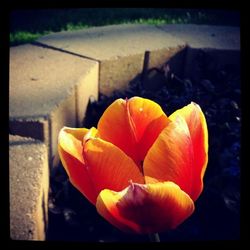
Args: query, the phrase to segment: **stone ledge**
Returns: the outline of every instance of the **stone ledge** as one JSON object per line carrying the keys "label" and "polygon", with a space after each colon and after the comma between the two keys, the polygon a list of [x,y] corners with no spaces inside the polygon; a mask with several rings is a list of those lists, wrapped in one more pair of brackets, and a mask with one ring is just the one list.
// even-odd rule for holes
{"label": "stone ledge", "polygon": [[49,169],[47,155],[47,149],[45,144],[39,141],[33,139],[9,135],[9,183],[10,205],[10,237],[14,240],[45,240],[45,234],[48,217],[47,219],[49,180]]}
{"label": "stone ledge", "polygon": [[239,27],[221,26],[206,25],[184,24],[179,24],[177,25],[162,25],[156,26],[160,29],[164,31],[170,35],[185,42],[189,47],[199,49],[204,49],[225,50],[235,50],[240,51],[240,31]]}
{"label": "stone ledge", "polygon": [[194,70],[194,68],[198,68],[197,62],[197,58],[203,57],[203,58],[207,63],[207,68],[211,67],[221,67],[222,65],[231,64],[236,66],[234,67],[240,67],[240,31],[239,27],[221,26],[216,26],[187,24],[183,25],[180,24],[176,25],[160,25],[156,27],[175,37],[184,41],[187,45],[185,63],[183,71],[183,77],[196,78],[197,70]]}
{"label": "stone ledge", "polygon": [[116,89],[126,88],[127,84],[131,80],[142,71],[144,57],[145,51],[151,51],[149,67],[155,67],[164,63],[185,47],[185,42],[153,26],[147,25],[133,25],[114,25],[101,27],[97,27],[84,30],[68,32],[61,32],[48,35],[38,39],[38,42],[45,45],[100,61],[100,93],[109,94]]}
{"label": "stone ledge", "polygon": [[49,147],[51,152],[51,156],[55,155],[57,150],[57,136],[60,129],[64,126],[75,126],[83,120],[88,100],[91,95],[97,98],[98,94],[98,62],[96,62],[49,49],[31,45],[21,46],[10,48],[10,108],[9,112],[10,120],[10,133],[43,140]]}
{"label": "stone ledge", "polygon": [[124,24],[126,25],[112,25],[100,27],[95,27],[83,30],[55,33],[39,38],[38,42],[47,45],[94,59],[100,61],[121,59],[121,58],[140,54],[144,54],[146,50],[152,51],[153,50],[159,50],[165,48],[175,47],[179,45],[184,45],[183,41],[177,38],[167,34],[154,26],[148,25]]}

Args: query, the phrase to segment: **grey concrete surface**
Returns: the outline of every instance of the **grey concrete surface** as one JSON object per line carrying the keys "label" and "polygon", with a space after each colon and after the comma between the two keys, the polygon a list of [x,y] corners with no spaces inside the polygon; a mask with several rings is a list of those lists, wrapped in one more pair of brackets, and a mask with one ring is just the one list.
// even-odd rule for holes
{"label": "grey concrete surface", "polygon": [[45,240],[45,233],[48,220],[47,216],[48,204],[49,178],[49,170],[46,145],[39,141],[33,139],[9,135],[9,180],[10,214],[10,238],[16,240]]}

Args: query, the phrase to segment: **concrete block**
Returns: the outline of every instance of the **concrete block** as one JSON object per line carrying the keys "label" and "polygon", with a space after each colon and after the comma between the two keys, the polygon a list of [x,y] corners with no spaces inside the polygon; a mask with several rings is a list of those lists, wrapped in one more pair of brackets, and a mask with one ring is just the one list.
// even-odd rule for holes
{"label": "concrete block", "polygon": [[155,67],[160,68],[161,66],[175,57],[179,54],[182,54],[183,50],[185,50],[185,48],[184,44],[180,45],[177,44],[176,46],[170,46],[172,47],[166,45],[166,48],[164,48],[160,50],[154,50],[150,52],[150,55],[149,68],[151,68]]}
{"label": "concrete block", "polygon": [[76,122],[79,127],[82,123],[85,117],[87,106],[89,101],[89,97],[91,96],[95,99],[97,99],[99,94],[99,83],[98,85],[99,77],[99,63],[95,62],[91,64],[91,67],[87,67],[85,68],[85,72],[79,79],[76,83],[75,87],[76,97],[76,115],[77,113]]}
{"label": "concrete block", "polygon": [[222,26],[206,25],[184,24],[180,24],[176,25],[170,24],[172,25],[162,25],[156,26],[160,29],[163,30],[168,34],[173,36],[178,39],[180,39],[188,44],[192,48],[206,48],[226,50],[240,50],[240,31],[239,27]]}
{"label": "concrete block", "polygon": [[10,133],[43,140],[50,148],[50,158],[56,154],[57,150],[57,138],[59,130],[64,126],[71,126],[75,127],[84,117],[88,99],[92,94],[96,99],[98,95],[98,62],[82,58],[50,49],[27,44],[29,45],[18,46],[10,48],[10,98],[9,102],[10,106],[9,112],[10,120]]}
{"label": "concrete block", "polygon": [[153,67],[161,65],[177,52],[185,46],[185,43],[181,40],[153,26],[147,25],[110,25],[112,26],[97,27],[84,30],[68,32],[61,32],[48,35],[38,39],[38,42],[46,45],[100,61],[100,93],[109,94],[116,89],[122,89],[126,87],[129,81],[142,71],[143,60],[145,51],[151,51],[151,61],[149,66]]}
{"label": "concrete block", "polygon": [[10,238],[14,240],[45,240],[46,230],[48,219],[48,202],[49,180],[47,149],[45,144],[40,141],[34,140],[34,139],[10,135],[9,138],[9,175],[10,215]]}
{"label": "concrete block", "polygon": [[101,61],[100,72],[100,92],[107,95],[111,94],[114,90],[121,90],[125,89],[128,85],[129,82],[137,75],[141,73],[143,64],[144,57],[144,53],[137,55],[132,55],[115,59]]}
{"label": "concrete block", "polygon": [[[152,70],[147,73],[143,79],[143,87],[149,91],[156,91],[163,87],[166,83],[167,69],[169,69],[175,74],[182,78],[184,75],[185,63],[186,59],[187,49],[175,48],[177,49],[170,49],[166,51],[167,55],[163,53],[164,57],[164,58],[155,56],[155,52],[151,53],[150,52],[149,61],[149,69],[153,69],[163,70],[165,71],[165,75],[161,74],[159,74],[157,70]],[[167,61],[164,59],[168,58]],[[160,56],[160,52],[159,55]]]}
{"label": "concrete block", "polygon": [[54,110],[51,111],[49,115],[49,128],[50,134],[49,136],[50,140],[49,149],[50,163],[52,167],[57,166],[59,162],[59,158],[57,157],[58,151],[57,153],[58,141],[58,135],[60,130],[63,126],[76,127],[76,99],[75,101],[76,95],[74,90],[72,94],[73,95],[68,96],[68,98],[62,100],[60,104],[60,105],[55,106]]}
{"label": "concrete block", "polygon": [[45,119],[47,118],[39,117],[21,117],[15,116],[17,117],[10,117],[9,122],[9,132],[12,134],[29,137],[39,140],[43,141],[47,144],[48,144],[49,134],[49,129],[48,120]]}
{"label": "concrete block", "polygon": [[186,51],[185,66],[183,72],[184,77],[199,78],[198,74],[198,70],[193,70],[199,67],[198,62],[201,58],[205,63],[207,68],[218,68],[224,65],[231,64],[236,66],[234,67],[240,67],[240,31],[239,27],[221,26],[215,26],[186,24],[184,25],[162,25],[158,26],[158,28],[175,37],[184,41],[188,45]]}

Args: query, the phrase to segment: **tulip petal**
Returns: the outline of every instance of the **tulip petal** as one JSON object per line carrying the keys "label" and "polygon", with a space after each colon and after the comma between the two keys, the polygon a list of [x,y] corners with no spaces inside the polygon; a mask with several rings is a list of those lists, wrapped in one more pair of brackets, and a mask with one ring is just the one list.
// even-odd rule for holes
{"label": "tulip petal", "polygon": [[149,150],[145,158],[143,166],[146,184],[147,183],[168,181],[172,181],[178,185],[184,191],[188,194],[190,194],[192,185],[193,153],[192,143],[187,125],[183,118],[180,118],[175,121],[170,123],[160,134],[155,142]]}
{"label": "tulip petal", "polygon": [[138,154],[137,154],[140,161],[143,161],[149,149],[163,129],[167,126],[170,121],[161,108],[158,104],[148,99],[138,97],[134,97],[128,100],[130,115],[132,120],[135,128],[135,132],[137,139],[137,144]]}
{"label": "tulip petal", "polygon": [[84,137],[88,132],[90,130],[83,128],[78,129],[65,127],[59,132],[58,143],[58,152],[63,165],[69,177],[70,181],[92,204],[95,204],[96,200],[98,194],[96,192],[93,184],[90,178],[84,162],[82,151],[83,151],[82,141]]}
{"label": "tulip petal", "polygon": [[162,123],[165,122],[163,127],[161,123],[159,126],[159,131],[155,131],[155,129],[157,129],[156,125],[154,130],[156,134],[157,137],[161,131],[166,126],[169,121],[167,117],[159,105],[151,100],[139,97],[133,97],[128,100],[128,104],[129,112],[134,124],[136,132],[136,137],[138,142],[139,141],[141,140],[147,128],[150,127],[151,123],[155,121],[159,122],[158,119],[162,120]]}
{"label": "tulip petal", "polygon": [[83,162],[82,149],[82,141],[85,135],[87,134],[88,130],[89,129],[81,128],[73,128],[66,127],[62,128],[59,134],[58,141],[58,143],[64,151],[70,154],[76,158],[81,162]]}
{"label": "tulip petal", "polygon": [[132,125],[131,125],[129,117],[126,106],[126,101],[122,99],[118,99],[112,103],[105,111],[99,121],[97,126],[98,132],[99,130],[100,137],[106,141],[110,142],[118,147],[122,150],[129,156],[133,159],[136,159],[136,142],[134,133]]}
{"label": "tulip petal", "polygon": [[150,184],[140,185],[142,184],[131,183],[127,188],[120,192],[116,192],[106,189],[101,192],[98,197],[96,206],[99,213],[109,222],[120,229],[127,232],[142,233],[154,233],[176,228],[180,224],[192,214],[194,210],[194,204],[191,198],[179,188],[179,186],[172,182],[164,182],[162,183]]}
{"label": "tulip petal", "polygon": [[112,143],[121,149],[136,162],[137,166],[143,160],[147,152],[159,134],[166,126],[168,124],[169,120],[162,110],[160,106],[154,102],[150,100],[139,97],[134,97],[128,100],[118,99],[107,108],[100,120],[98,124],[98,129],[101,138]]}
{"label": "tulip petal", "polygon": [[175,120],[177,116],[181,116],[185,119],[189,129],[192,141],[194,154],[194,158],[193,185],[191,195],[194,201],[198,198],[200,194],[203,189],[203,179],[205,171],[207,166],[208,158],[208,133],[206,121],[205,117],[199,105],[192,102],[192,103],[176,111],[169,117],[171,120]]}
{"label": "tulip petal", "polygon": [[127,156],[124,152],[114,145],[99,138],[94,139],[90,139],[85,143],[84,148],[84,160],[86,164],[88,172],[95,186],[96,192],[98,193],[105,189],[111,189],[115,191],[120,191],[127,187],[131,180],[135,182],[141,183],[145,183],[144,178],[137,166],[131,158]]}
{"label": "tulip petal", "polygon": [[158,137],[159,135],[167,125],[169,122],[168,118],[167,117],[162,115],[162,116],[151,122],[145,130],[143,137],[141,139],[138,144],[138,155],[140,160],[143,161],[146,155],[153,144]]}

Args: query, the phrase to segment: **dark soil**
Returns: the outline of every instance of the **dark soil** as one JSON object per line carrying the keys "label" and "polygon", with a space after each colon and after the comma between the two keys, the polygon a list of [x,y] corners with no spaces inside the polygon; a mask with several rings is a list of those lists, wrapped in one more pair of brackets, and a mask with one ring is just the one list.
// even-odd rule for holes
{"label": "dark soil", "polygon": [[[182,78],[171,71],[168,65],[160,69],[152,69],[148,71],[144,79],[140,76],[130,82],[128,90],[122,91],[115,91],[110,98],[101,94],[98,101],[90,100],[86,119],[83,126],[89,128],[96,125],[104,110],[117,98],[129,98],[133,96],[139,96],[151,99],[158,103],[168,115],[193,101],[200,105],[206,117],[209,131],[209,161],[204,180],[204,191],[196,202],[196,209],[193,215],[175,230],[160,234],[161,241],[185,241],[208,240],[228,240],[239,239],[240,235],[240,163],[241,131],[241,103],[240,68],[236,65],[227,65],[208,67],[204,62],[205,53],[201,51],[193,70],[193,76],[188,78]],[[97,212],[94,206],[89,203],[82,194],[69,183],[68,178],[62,166],[58,166],[51,174],[51,182],[49,206],[49,222],[47,240],[74,241],[107,242],[148,242],[148,237],[141,235],[131,235],[123,233],[104,220]],[[148,79],[156,77],[161,80],[160,84],[150,85]]]}

